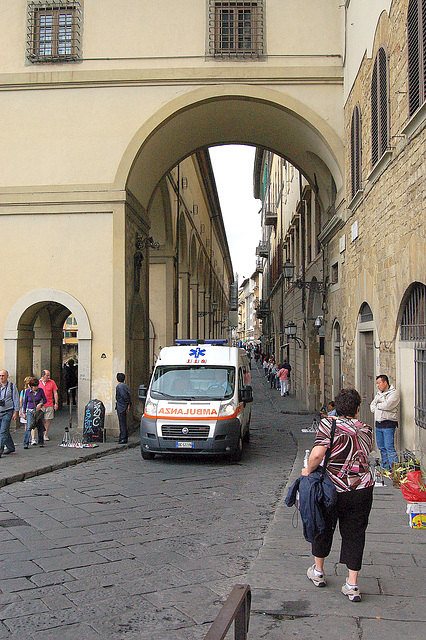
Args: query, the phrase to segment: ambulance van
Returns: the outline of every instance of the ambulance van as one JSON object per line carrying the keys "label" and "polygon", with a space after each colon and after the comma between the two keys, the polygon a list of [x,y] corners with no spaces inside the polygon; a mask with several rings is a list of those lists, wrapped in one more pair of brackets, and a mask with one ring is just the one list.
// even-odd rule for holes
{"label": "ambulance van", "polygon": [[146,401],[140,427],[142,458],[146,460],[154,458],[155,454],[227,454],[232,462],[241,461],[244,440],[248,442],[250,434],[251,403],[253,399],[249,359],[245,351],[239,348],[226,346],[226,340],[176,340],[176,346],[163,347],[157,360],[148,389],[142,385],[139,389],[139,398]]}

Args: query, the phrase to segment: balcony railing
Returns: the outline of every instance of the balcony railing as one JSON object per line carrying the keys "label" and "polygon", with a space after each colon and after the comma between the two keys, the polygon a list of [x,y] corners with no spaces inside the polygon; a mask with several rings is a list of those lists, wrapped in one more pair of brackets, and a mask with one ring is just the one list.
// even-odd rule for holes
{"label": "balcony railing", "polygon": [[269,243],[265,241],[261,241],[263,242],[260,242],[256,249],[256,255],[262,258],[268,258],[269,254]]}

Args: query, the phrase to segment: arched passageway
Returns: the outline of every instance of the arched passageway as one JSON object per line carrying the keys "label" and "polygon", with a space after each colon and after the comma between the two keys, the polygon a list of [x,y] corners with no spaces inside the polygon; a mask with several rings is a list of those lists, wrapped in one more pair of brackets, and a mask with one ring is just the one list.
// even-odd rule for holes
{"label": "arched passageway", "polygon": [[247,144],[272,150],[288,160],[304,174],[311,183],[317,186],[320,199],[325,210],[334,205],[336,194],[343,188],[343,143],[335,129],[309,107],[288,95],[264,87],[257,89],[236,86],[227,88],[206,88],[197,90],[172,101],[161,109],[140,128],[125,152],[116,177],[117,182],[125,185],[138,200],[142,207],[147,210],[157,186],[164,175],[181,160],[198,149],[221,144]]}
{"label": "arched passageway", "polygon": [[[40,376],[42,368],[50,370],[52,378],[60,384],[62,373],[62,356],[63,328],[66,318],[72,313],[78,322],[79,352],[78,385],[78,405],[79,423],[81,423],[85,404],[89,401],[91,393],[91,331],[87,315],[81,304],[66,292],[50,290],[35,290],[24,296],[14,305],[9,314],[4,332],[5,350],[5,360],[8,364],[10,374],[20,387],[24,378],[29,375]],[[62,401],[66,402],[66,394],[64,389]]]}

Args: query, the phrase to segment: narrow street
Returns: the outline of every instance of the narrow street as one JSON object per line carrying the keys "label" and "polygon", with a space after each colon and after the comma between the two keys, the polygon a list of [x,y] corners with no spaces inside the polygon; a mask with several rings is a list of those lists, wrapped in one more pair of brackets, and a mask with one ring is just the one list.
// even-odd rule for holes
{"label": "narrow street", "polygon": [[286,423],[288,419],[276,412],[289,400],[280,398],[278,390],[270,393],[262,372],[253,365],[254,401],[250,441],[240,464],[231,465],[223,458],[208,459],[173,457],[142,461],[139,447],[1,488],[0,524],[1,556],[0,585],[1,619],[0,638],[13,638],[17,640],[93,638],[152,640],[202,639],[233,584],[241,582],[258,554],[291,470],[297,447]]}

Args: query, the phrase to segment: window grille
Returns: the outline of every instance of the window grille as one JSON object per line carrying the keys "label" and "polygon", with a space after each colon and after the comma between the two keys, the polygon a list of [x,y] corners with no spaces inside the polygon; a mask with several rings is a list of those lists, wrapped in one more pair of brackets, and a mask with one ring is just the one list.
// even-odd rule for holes
{"label": "window grille", "polygon": [[209,0],[209,31],[208,54],[219,58],[258,58],[264,55],[264,0],[250,1],[223,1]]}
{"label": "window grille", "polygon": [[404,308],[401,323],[401,329],[400,333],[402,341],[415,341],[414,357],[415,363],[415,421],[418,426],[426,429],[426,286],[421,283],[415,283],[412,288]]}
{"label": "window grille", "polygon": [[420,346],[416,346],[415,351],[415,423],[422,428],[426,429],[426,344]]}
{"label": "window grille", "polygon": [[420,283],[416,283],[413,287],[404,308],[401,323],[401,340],[406,341],[417,341],[426,340],[426,286]]}
{"label": "window grille", "polygon": [[379,50],[374,63],[371,87],[371,108],[372,130],[372,165],[374,166],[389,147],[389,112],[387,58],[386,54],[382,46]]}
{"label": "window grille", "polygon": [[351,129],[351,193],[353,198],[361,188],[361,119],[359,106],[357,105],[354,109],[352,118]]}
{"label": "window grille", "polygon": [[408,64],[409,111],[410,117],[423,104],[426,98],[426,69],[425,58],[426,36],[426,0],[410,0],[407,15]]}
{"label": "window grille", "polygon": [[56,0],[49,2],[31,2],[28,6],[27,41],[27,59],[34,63],[47,63],[75,61],[81,58],[81,43],[82,17],[81,4],[77,2],[67,2],[63,0]]}

